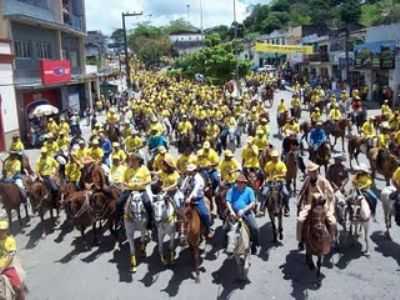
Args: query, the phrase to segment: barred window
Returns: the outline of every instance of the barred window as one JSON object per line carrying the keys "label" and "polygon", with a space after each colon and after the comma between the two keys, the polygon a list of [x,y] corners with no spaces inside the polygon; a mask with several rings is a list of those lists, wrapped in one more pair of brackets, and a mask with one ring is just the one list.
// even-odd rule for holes
{"label": "barred window", "polygon": [[33,51],[32,46],[32,41],[15,41],[14,45],[15,47],[15,54],[17,58],[32,58]]}
{"label": "barred window", "polygon": [[51,47],[50,43],[43,41],[38,41],[36,45],[37,56],[40,58],[47,58],[47,59],[52,57],[51,48]]}

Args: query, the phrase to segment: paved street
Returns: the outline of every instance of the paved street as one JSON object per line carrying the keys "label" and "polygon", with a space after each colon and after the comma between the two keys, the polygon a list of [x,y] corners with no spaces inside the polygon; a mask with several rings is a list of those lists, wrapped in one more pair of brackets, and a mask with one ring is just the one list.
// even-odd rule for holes
{"label": "paved street", "polygon": [[[345,244],[340,253],[336,253],[325,260],[322,271],[323,275],[321,282],[316,281],[315,273],[308,270],[304,263],[304,254],[297,251],[297,243],[295,239],[295,214],[294,199],[291,200],[292,217],[284,219],[284,239],[281,243],[273,244],[269,220],[267,218],[257,219],[261,230],[261,250],[258,256],[253,256],[249,275],[251,282],[245,286],[235,283],[236,270],[234,262],[228,259],[222,247],[222,229],[218,227],[214,241],[206,249],[202,265],[201,283],[197,285],[191,277],[191,263],[190,254],[187,250],[179,251],[175,265],[171,267],[162,267],[154,242],[147,247],[147,258],[139,258],[138,272],[134,274],[129,273],[129,248],[127,242],[121,250],[115,251],[113,241],[108,232],[104,234],[99,246],[87,250],[78,231],[72,229],[65,222],[62,214],[61,223],[50,235],[42,239],[42,228],[36,215],[22,230],[15,222],[14,229],[17,239],[19,252],[27,273],[27,282],[30,292],[27,299],[40,300],[52,299],[63,300],[88,299],[108,300],[125,299],[202,299],[326,299],[399,299],[397,287],[400,273],[400,228],[395,225],[392,230],[393,242],[385,240],[383,236],[384,225],[381,205],[378,206],[378,223],[370,223],[370,257],[363,256],[359,242]],[[277,133],[276,118],[276,107],[271,109],[272,133]],[[275,96],[275,106],[282,97],[289,101],[291,94],[287,92],[281,92]],[[273,138],[273,143],[280,146],[281,140]],[[378,187],[382,188],[383,182],[378,179]],[[32,158],[37,157],[37,152],[32,152]],[[302,186],[299,181],[298,189]]]}

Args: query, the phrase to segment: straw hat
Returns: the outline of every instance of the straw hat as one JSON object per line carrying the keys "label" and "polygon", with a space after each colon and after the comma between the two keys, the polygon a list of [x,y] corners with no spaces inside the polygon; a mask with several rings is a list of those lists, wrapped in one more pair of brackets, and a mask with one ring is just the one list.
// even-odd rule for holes
{"label": "straw hat", "polygon": [[278,150],[274,149],[273,149],[270,154],[271,158],[275,158],[279,157],[279,154]]}
{"label": "straw hat", "polygon": [[197,168],[196,164],[192,163],[188,165],[186,169],[186,171],[191,172],[195,171]]}
{"label": "straw hat", "polygon": [[224,152],[224,156],[227,158],[233,158],[234,156],[233,152],[230,150],[225,150]]}
{"label": "straw hat", "polygon": [[306,170],[307,168],[307,172],[314,172],[318,170],[319,169],[319,165],[315,164],[315,163],[310,161],[308,164]]}
{"label": "straw hat", "polygon": [[163,162],[169,166],[170,167],[174,169],[176,169],[176,163],[172,156],[168,155],[164,158]]}

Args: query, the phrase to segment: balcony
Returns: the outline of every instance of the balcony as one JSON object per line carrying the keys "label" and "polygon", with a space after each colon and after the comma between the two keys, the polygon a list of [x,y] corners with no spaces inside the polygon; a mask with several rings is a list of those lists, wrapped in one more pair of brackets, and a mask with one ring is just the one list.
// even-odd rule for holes
{"label": "balcony", "polygon": [[329,62],[329,54],[324,52],[325,53],[319,53],[313,54],[308,56],[308,61],[311,62]]}

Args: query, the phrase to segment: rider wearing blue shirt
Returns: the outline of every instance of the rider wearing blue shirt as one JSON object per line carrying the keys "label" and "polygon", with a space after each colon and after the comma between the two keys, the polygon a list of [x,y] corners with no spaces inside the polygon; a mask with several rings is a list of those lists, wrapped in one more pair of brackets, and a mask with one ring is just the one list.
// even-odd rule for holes
{"label": "rider wearing blue shirt", "polygon": [[325,131],[322,127],[322,122],[317,122],[316,127],[311,130],[310,132],[309,141],[310,139],[310,144],[314,151],[318,150],[319,147],[324,144],[327,140],[327,136]]}
{"label": "rider wearing blue shirt", "polygon": [[259,245],[258,236],[258,227],[253,210],[256,203],[255,194],[252,188],[247,186],[247,179],[244,175],[240,175],[237,180],[237,183],[227,192],[226,199],[229,210],[232,217],[241,217],[245,222],[249,228],[251,233],[252,248],[251,250],[254,255],[257,251],[257,246]]}
{"label": "rider wearing blue shirt", "polygon": [[150,138],[148,140],[148,147],[150,152],[152,152],[162,146],[164,146],[167,150],[168,148],[168,142],[166,138],[162,135],[155,132],[153,133],[155,134],[151,134]]}

